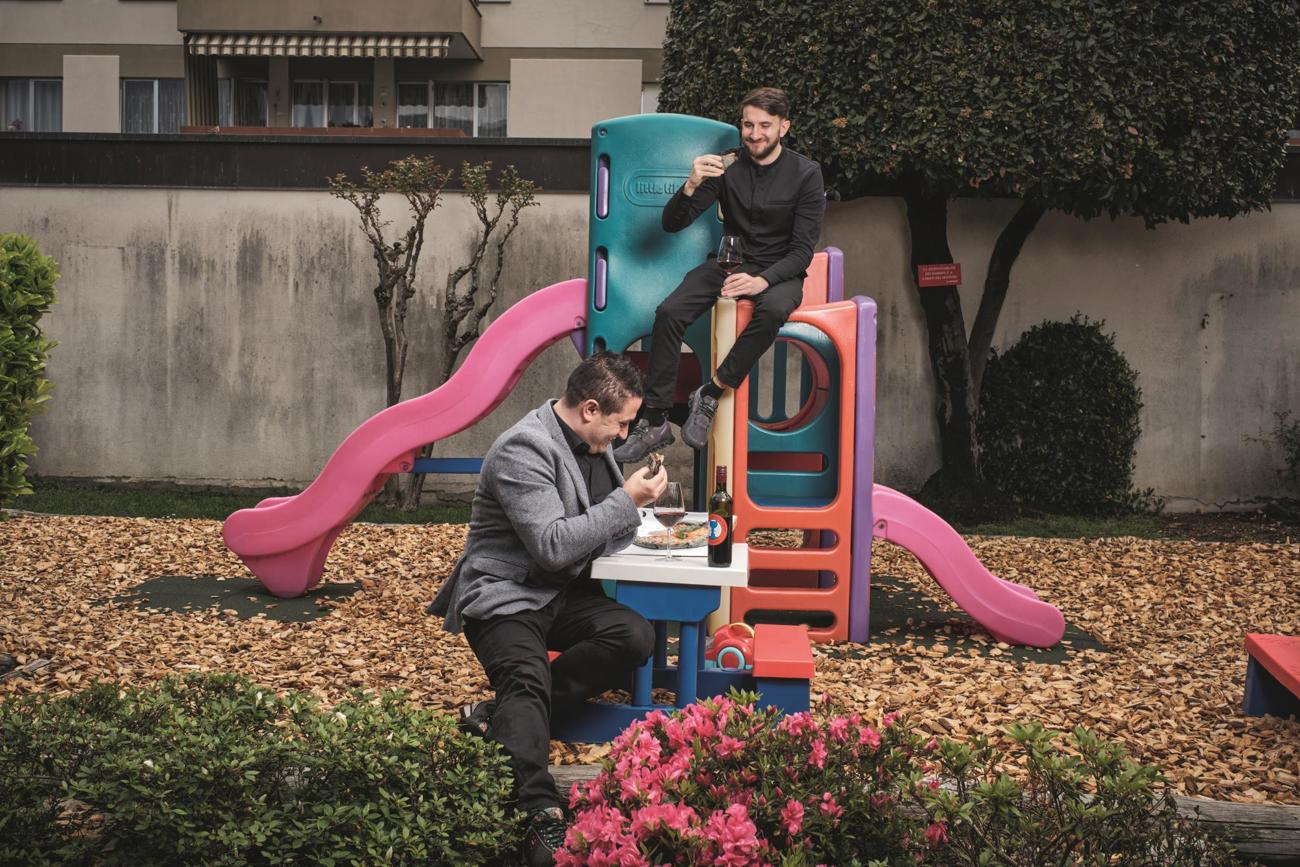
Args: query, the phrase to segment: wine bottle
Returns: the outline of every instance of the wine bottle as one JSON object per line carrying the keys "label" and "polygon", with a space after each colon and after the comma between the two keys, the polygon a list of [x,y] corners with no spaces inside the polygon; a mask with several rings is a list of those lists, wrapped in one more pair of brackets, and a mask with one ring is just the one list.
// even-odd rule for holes
{"label": "wine bottle", "polygon": [[709,566],[718,567],[730,566],[732,560],[733,534],[734,525],[733,500],[726,487],[726,466],[717,466],[715,483],[716,489],[709,502],[709,535],[708,562]]}

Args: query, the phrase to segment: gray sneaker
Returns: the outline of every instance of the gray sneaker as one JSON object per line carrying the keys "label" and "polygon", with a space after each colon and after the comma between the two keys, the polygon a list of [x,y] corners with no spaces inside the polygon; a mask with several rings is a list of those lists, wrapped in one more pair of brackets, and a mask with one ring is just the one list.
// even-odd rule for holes
{"label": "gray sneaker", "polygon": [[713,419],[719,404],[718,399],[705,395],[702,386],[691,393],[688,403],[689,414],[681,429],[683,441],[693,449],[700,450],[706,446]]}
{"label": "gray sneaker", "polygon": [[651,427],[646,419],[641,418],[634,426],[625,442],[614,451],[614,459],[621,463],[635,462],[643,459],[653,451],[676,441],[671,430],[671,426],[667,420],[657,426]]}

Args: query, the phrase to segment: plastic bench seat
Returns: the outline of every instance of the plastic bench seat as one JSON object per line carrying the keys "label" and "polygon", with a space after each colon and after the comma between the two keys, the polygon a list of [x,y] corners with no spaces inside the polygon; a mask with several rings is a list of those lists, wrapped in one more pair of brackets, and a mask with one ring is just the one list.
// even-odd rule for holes
{"label": "plastic bench seat", "polygon": [[1246,636],[1245,647],[1249,655],[1245,689],[1244,711],[1247,715],[1258,716],[1267,715],[1300,717],[1300,636],[1288,636],[1251,633]]}
{"label": "plastic bench seat", "polygon": [[807,627],[799,625],[756,624],[755,628],[753,676],[764,703],[776,706],[788,714],[809,710],[810,682],[814,674],[814,664]]}

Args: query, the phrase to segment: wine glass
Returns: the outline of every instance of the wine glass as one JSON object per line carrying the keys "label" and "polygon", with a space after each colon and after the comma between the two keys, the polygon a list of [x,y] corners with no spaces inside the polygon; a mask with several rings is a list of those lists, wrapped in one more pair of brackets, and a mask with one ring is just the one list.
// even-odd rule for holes
{"label": "wine glass", "polygon": [[717,253],[717,264],[729,275],[742,265],[744,261],[744,244],[740,235],[724,235],[721,239]]}
{"label": "wine glass", "polygon": [[666,554],[661,559],[674,559],[672,552],[672,528],[685,517],[685,507],[682,489],[679,482],[667,482],[664,491],[655,501],[653,510],[655,519],[665,527],[664,533]]}

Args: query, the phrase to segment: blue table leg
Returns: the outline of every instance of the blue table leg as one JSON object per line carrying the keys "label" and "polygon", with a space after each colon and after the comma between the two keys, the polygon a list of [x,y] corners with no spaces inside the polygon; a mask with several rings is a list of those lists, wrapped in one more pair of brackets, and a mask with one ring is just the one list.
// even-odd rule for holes
{"label": "blue table leg", "polygon": [[636,669],[634,674],[632,704],[639,707],[644,707],[651,704],[651,691],[653,676],[654,659],[652,657]]}
{"label": "blue table leg", "polygon": [[664,621],[655,621],[653,624],[655,632],[655,643],[654,662],[657,667],[665,667],[667,664],[667,654],[668,624]]}
{"label": "blue table leg", "polygon": [[699,655],[701,621],[691,623],[681,623],[679,628],[678,687],[676,703],[678,707],[686,707],[697,699],[697,668],[695,663]]}

